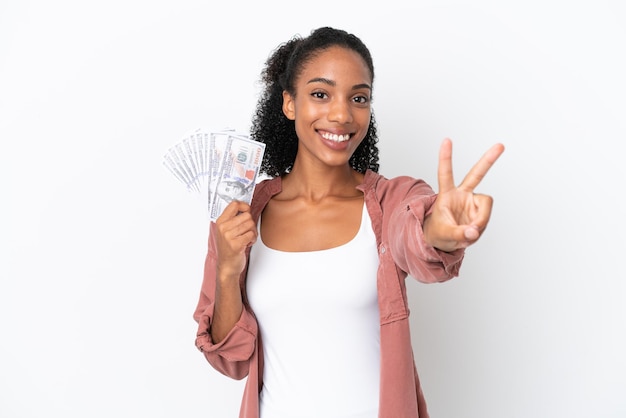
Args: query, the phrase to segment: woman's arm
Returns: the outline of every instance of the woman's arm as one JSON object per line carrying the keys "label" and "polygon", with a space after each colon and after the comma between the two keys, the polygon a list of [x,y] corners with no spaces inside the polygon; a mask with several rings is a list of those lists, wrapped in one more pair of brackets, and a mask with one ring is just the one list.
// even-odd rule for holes
{"label": "woman's arm", "polygon": [[246,250],[256,239],[256,227],[249,214],[249,205],[239,202],[232,202],[225,210],[223,214],[211,228],[209,244],[201,295],[194,316],[199,325],[196,341],[197,346],[214,368],[226,375],[239,379],[248,374],[248,362],[254,350],[258,328],[255,320],[251,313],[244,309],[239,280],[247,262]]}

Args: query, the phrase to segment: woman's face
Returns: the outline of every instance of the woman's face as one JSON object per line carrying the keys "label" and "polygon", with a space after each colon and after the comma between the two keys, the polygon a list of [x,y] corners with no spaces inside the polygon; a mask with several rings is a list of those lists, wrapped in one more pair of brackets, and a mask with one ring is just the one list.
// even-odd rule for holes
{"label": "woman's face", "polygon": [[295,127],[299,142],[297,159],[306,159],[328,166],[339,166],[347,164],[350,158],[367,133],[371,115],[371,92],[372,81],[369,69],[359,54],[349,49],[335,46],[319,53],[305,65],[295,84],[296,94],[294,98],[285,91],[284,95],[283,111],[289,119],[295,120]]}

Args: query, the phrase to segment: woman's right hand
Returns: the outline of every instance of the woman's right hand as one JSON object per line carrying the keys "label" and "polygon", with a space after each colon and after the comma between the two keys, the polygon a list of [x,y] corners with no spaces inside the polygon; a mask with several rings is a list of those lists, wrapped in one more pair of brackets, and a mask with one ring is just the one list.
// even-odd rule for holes
{"label": "woman's right hand", "polygon": [[245,250],[257,240],[257,227],[251,216],[249,205],[243,202],[237,201],[232,201],[224,210],[221,216],[216,220],[217,234],[216,240],[218,260],[217,261],[217,268],[218,278],[223,279],[234,277],[238,279],[246,264]]}

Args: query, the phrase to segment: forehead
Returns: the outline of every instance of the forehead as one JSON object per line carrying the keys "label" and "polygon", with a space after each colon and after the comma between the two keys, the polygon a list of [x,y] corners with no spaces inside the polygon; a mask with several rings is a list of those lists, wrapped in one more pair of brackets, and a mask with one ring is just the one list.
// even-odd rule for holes
{"label": "forehead", "polygon": [[309,79],[321,77],[333,80],[348,79],[352,79],[355,84],[366,83],[371,85],[372,77],[369,68],[364,60],[359,53],[347,48],[338,46],[333,46],[329,48],[319,51],[310,58],[303,66],[298,81],[306,83]]}

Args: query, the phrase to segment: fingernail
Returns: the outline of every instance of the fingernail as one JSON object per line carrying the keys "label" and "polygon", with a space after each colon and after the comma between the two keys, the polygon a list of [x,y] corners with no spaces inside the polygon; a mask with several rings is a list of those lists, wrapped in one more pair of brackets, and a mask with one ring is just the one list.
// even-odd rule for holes
{"label": "fingernail", "polygon": [[479,237],[479,233],[478,228],[474,226],[469,226],[464,232],[465,238],[469,240],[474,240],[478,238]]}

